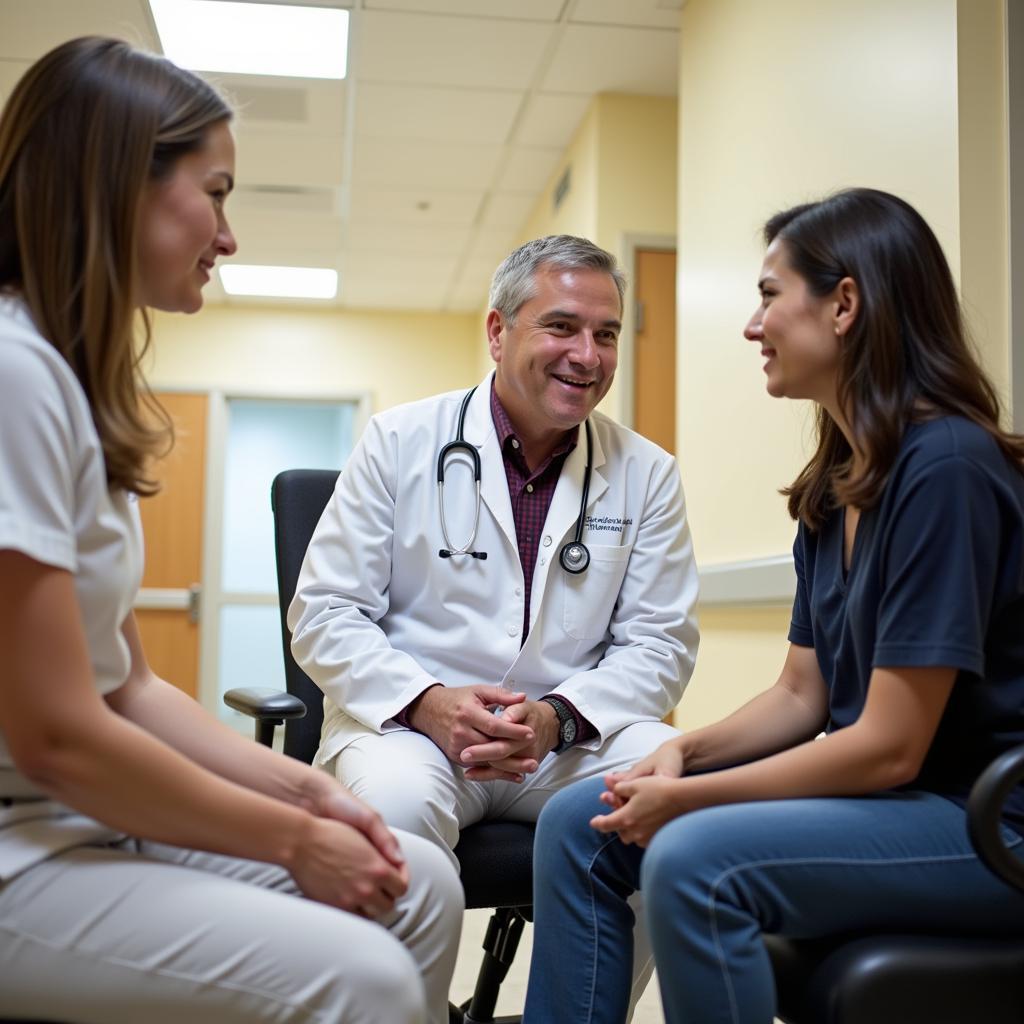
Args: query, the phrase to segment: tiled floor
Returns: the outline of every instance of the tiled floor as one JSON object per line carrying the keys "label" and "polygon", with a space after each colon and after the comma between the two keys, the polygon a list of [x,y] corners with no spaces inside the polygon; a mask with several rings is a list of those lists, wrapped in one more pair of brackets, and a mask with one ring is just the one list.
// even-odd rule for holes
{"label": "tiled floor", "polygon": [[[482,954],[481,946],[490,912],[485,910],[473,910],[466,913],[456,970],[451,991],[453,1001],[460,1003],[469,998],[473,989]],[[498,1014],[511,1014],[521,1012],[524,1002],[529,963],[533,926],[527,925],[516,958],[502,987],[497,1010]],[[656,980],[652,980],[640,1001],[633,1019],[633,1024],[664,1024]]]}

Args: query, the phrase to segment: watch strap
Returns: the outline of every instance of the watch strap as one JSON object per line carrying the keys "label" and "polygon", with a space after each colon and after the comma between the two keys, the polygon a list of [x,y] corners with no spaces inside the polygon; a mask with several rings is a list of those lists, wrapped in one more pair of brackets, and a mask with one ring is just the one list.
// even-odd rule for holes
{"label": "watch strap", "polygon": [[548,695],[539,699],[551,705],[558,719],[559,733],[559,742],[552,751],[557,754],[573,746],[580,738],[581,733],[576,711],[571,705],[555,696]]}

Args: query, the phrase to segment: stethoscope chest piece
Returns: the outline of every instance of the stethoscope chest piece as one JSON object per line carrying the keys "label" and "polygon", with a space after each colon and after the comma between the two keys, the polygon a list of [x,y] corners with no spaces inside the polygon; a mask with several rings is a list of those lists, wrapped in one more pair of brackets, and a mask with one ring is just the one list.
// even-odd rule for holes
{"label": "stethoscope chest piece", "polygon": [[586,546],[579,542],[573,541],[564,545],[560,552],[559,558],[562,569],[571,574],[581,574],[587,569],[590,563],[590,555]]}

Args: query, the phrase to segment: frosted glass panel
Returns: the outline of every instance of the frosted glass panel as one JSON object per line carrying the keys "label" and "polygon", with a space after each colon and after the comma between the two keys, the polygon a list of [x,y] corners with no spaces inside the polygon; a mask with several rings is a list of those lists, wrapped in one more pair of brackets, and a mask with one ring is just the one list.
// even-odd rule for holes
{"label": "frosted glass panel", "polygon": [[244,732],[253,732],[253,721],[223,704],[222,695],[229,689],[240,687],[261,687],[284,690],[285,684],[279,613],[277,605],[227,605],[221,608],[220,622],[217,706],[221,719]]}
{"label": "frosted glass panel", "polygon": [[234,399],[228,401],[229,425],[225,459],[222,592],[276,593],[270,485],[277,473],[288,468],[341,468],[353,447],[354,404],[270,401]]}

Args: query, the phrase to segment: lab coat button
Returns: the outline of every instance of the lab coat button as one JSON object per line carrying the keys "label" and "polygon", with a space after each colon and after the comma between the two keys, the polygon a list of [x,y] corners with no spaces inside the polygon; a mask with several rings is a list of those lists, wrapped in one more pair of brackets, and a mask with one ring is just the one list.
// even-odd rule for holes
{"label": "lab coat button", "polygon": [[546,565],[547,559],[546,557],[542,556],[539,560],[540,565]]}
{"label": "lab coat button", "polygon": [[515,596],[517,597],[521,597],[523,592],[522,588],[520,587],[516,587],[514,591]]}
{"label": "lab coat button", "polygon": [[550,535],[545,535],[542,540],[543,547],[547,547],[551,545],[552,539]]}
{"label": "lab coat button", "polygon": [[515,637],[519,632],[519,628],[515,625],[509,625],[507,629],[508,635],[511,637]]}

